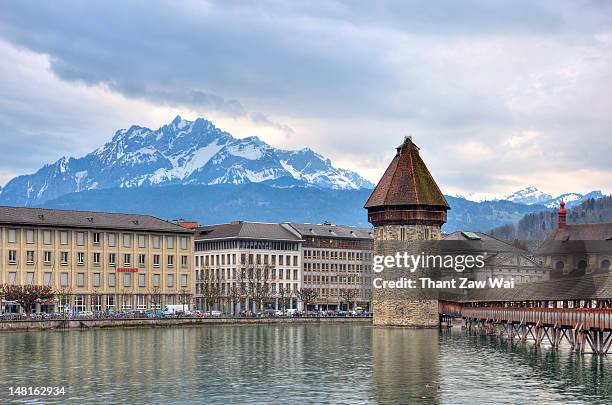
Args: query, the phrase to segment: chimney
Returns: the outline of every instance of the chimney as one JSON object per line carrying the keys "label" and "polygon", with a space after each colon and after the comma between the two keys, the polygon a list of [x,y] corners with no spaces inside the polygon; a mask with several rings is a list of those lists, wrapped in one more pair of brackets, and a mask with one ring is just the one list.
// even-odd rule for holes
{"label": "chimney", "polygon": [[198,222],[192,221],[178,221],[178,225],[184,228],[190,229],[194,229],[198,227],[199,226]]}
{"label": "chimney", "polygon": [[560,207],[558,211],[558,229],[564,229],[566,226],[566,214],[565,203],[562,199],[560,205]]}

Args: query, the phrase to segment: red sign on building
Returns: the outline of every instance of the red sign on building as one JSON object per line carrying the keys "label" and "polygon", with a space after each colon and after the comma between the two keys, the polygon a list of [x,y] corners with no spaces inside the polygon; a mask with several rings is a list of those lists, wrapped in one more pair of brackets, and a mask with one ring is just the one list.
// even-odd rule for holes
{"label": "red sign on building", "polygon": [[120,272],[127,272],[131,273],[138,272],[138,268],[118,268],[117,271]]}

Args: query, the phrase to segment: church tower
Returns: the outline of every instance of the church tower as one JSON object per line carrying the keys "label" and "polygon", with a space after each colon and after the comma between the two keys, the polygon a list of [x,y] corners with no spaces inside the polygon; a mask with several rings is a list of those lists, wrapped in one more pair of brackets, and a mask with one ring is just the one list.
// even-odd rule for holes
{"label": "church tower", "polygon": [[[376,255],[388,255],[400,250],[409,251],[415,246],[417,241],[441,240],[441,226],[447,221],[447,211],[450,207],[419,154],[419,148],[412,141],[411,137],[406,137],[401,145],[397,147],[395,156],[364,206],[368,211],[368,221],[374,226],[375,248]],[[374,289],[373,305],[375,325],[384,325],[422,327],[438,327],[438,304],[437,299],[413,297],[386,296],[383,290]]]}

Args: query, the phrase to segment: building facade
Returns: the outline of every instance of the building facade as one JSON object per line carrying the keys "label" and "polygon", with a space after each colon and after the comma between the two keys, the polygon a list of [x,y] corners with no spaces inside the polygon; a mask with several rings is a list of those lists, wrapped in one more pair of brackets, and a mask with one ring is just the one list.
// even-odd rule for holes
{"label": "building facade", "polygon": [[570,277],[579,277],[594,274],[605,274],[612,271],[612,223],[608,222],[584,224],[567,224],[566,219],[567,215],[564,202],[562,200],[558,213],[558,226],[538,248],[535,254],[540,265],[550,268],[550,278],[555,279]]}
{"label": "building facade", "polygon": [[550,269],[539,264],[529,251],[497,239],[482,232],[468,232],[456,231],[443,237],[443,242],[464,242],[458,254],[484,254],[484,268],[467,270],[462,274],[471,280],[482,281],[493,279],[513,280],[517,284],[545,281],[549,279]]}
{"label": "building facade", "polygon": [[369,312],[372,294],[372,258],[374,247],[374,241],[371,229],[335,225],[330,223],[318,224],[293,224],[289,225],[298,232],[302,240],[303,284],[304,288],[315,288],[318,296],[308,309],[339,310],[348,310],[356,307],[360,307]]}
{"label": "building facade", "polygon": [[299,308],[296,292],[302,287],[302,276],[301,237],[295,230],[286,224],[275,224],[235,221],[231,223],[196,228],[195,243],[196,305],[199,310],[217,310],[230,314],[237,314],[242,311],[258,312],[267,309]]}
{"label": "building facade", "polygon": [[55,299],[37,304],[35,310],[48,312],[69,311],[140,310],[163,307],[169,304],[190,304],[194,289],[193,264],[193,232],[175,224],[148,215],[125,214],[28,208],[0,207],[0,284],[47,285],[52,287],[55,293]]}

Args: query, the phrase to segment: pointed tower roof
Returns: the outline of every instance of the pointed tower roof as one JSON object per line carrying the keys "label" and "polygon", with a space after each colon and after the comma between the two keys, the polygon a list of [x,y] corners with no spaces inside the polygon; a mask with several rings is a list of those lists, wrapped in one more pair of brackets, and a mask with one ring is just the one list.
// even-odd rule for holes
{"label": "pointed tower roof", "polygon": [[449,205],[419,154],[419,147],[413,143],[411,137],[405,137],[404,142],[397,148],[397,152],[381,179],[365,204],[364,208],[369,208],[389,206],[421,206],[440,207],[444,209],[450,209]]}

